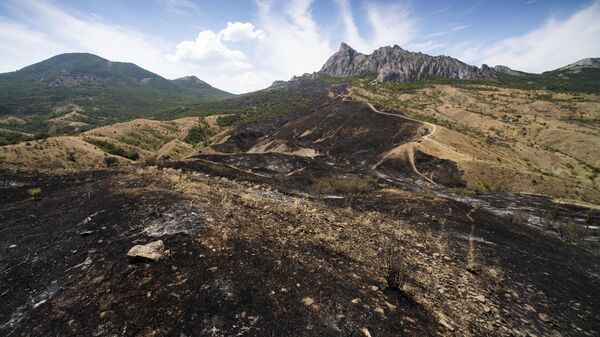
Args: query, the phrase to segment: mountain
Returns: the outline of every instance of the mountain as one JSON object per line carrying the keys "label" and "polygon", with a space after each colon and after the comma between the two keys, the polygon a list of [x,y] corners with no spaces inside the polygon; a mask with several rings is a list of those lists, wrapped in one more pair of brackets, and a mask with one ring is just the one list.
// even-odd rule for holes
{"label": "mountain", "polygon": [[181,87],[200,92],[212,92],[216,96],[220,96],[224,98],[232,97],[233,95],[229,93],[213,87],[209,84],[207,82],[203,81],[195,76],[186,76],[171,81]]}
{"label": "mountain", "polygon": [[369,55],[358,52],[343,42],[338,51],[330,57],[316,76],[321,77],[325,76],[340,77],[376,75],[379,82],[390,81],[412,82],[424,80],[431,77],[439,77],[453,79],[493,79],[498,77],[498,71],[485,65],[480,68],[475,67],[448,56],[433,56],[407,51],[396,45],[392,47],[387,46],[379,48]]}
{"label": "mountain", "polygon": [[130,116],[143,116],[158,110],[170,107],[177,104],[227,98],[233,95],[218,89],[214,88],[194,77],[193,81],[182,79],[171,81],[131,63],[113,62],[92,54],[84,53],[70,53],[56,56],[14,72],[0,74],[0,115],[44,115],[68,104],[75,104],[81,107],[87,115],[118,120],[126,119]]}
{"label": "mountain", "polygon": [[554,91],[573,92],[600,93],[600,58],[586,58],[557,69],[537,74],[525,73],[513,70],[507,67],[499,66],[494,68],[500,72],[499,80],[499,84],[508,87],[522,89],[538,89]]}
{"label": "mountain", "polygon": [[561,68],[557,69],[557,71],[567,71],[577,73],[581,71],[583,69],[600,69],[600,58],[586,58],[570,64]]}

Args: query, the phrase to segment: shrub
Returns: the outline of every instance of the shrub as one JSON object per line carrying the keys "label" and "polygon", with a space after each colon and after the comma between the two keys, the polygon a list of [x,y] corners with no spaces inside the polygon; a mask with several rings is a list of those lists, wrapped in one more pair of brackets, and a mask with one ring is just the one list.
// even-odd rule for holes
{"label": "shrub", "polygon": [[201,142],[207,141],[211,137],[215,134],[209,126],[204,123],[200,123],[196,126],[192,127],[189,131],[187,135],[184,139],[184,141],[190,144],[195,145]]}
{"label": "shrub", "polygon": [[118,159],[115,157],[105,157],[104,160],[106,166],[109,167],[116,166],[118,163]]}
{"label": "shrub", "polygon": [[157,155],[152,155],[154,156],[147,157],[144,162],[146,166],[156,166],[158,161],[157,160]]}
{"label": "shrub", "polygon": [[572,222],[564,223],[560,222],[556,227],[557,230],[561,237],[567,239],[567,240],[572,239],[577,239],[581,238],[584,234],[582,228],[578,225],[577,224]]}

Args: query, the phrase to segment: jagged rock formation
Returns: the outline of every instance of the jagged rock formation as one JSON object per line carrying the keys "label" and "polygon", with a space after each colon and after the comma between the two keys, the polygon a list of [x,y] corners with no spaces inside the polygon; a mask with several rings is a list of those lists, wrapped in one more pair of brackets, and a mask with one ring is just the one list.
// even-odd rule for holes
{"label": "jagged rock formation", "polygon": [[512,69],[507,66],[501,65],[496,65],[494,68],[495,71],[501,74],[506,74],[514,76],[523,76],[527,75],[527,73],[515,70]]}
{"label": "jagged rock formation", "polygon": [[600,58],[586,58],[570,64],[560,68],[556,70],[559,71],[567,71],[571,72],[576,73],[580,71],[585,68],[595,68],[599,69],[600,67]]}
{"label": "jagged rock formation", "polygon": [[427,79],[432,76],[456,79],[489,79],[498,77],[498,71],[485,65],[480,68],[466,64],[456,59],[446,56],[433,56],[407,51],[396,45],[392,47],[381,47],[368,56],[358,52],[343,42],[338,52],[331,56],[320,71],[316,73],[316,77],[328,76],[345,77],[360,75],[377,75],[377,81],[392,81],[413,82]]}

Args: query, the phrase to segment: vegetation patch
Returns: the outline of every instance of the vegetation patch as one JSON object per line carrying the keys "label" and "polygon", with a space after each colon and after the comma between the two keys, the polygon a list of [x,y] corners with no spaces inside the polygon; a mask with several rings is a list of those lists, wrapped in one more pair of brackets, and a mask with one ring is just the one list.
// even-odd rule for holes
{"label": "vegetation patch", "polygon": [[190,129],[187,135],[184,139],[185,142],[190,144],[195,145],[206,142],[214,135],[214,131],[203,121],[199,121],[198,125],[195,126]]}
{"label": "vegetation patch", "polygon": [[361,177],[354,176],[350,177],[327,177],[314,180],[311,186],[314,191],[321,194],[357,194],[369,192],[375,189],[375,180],[371,177]]}
{"label": "vegetation patch", "polygon": [[107,141],[102,140],[94,138],[86,137],[85,136],[84,141],[85,141],[100,148],[102,151],[118,156],[132,160],[138,160],[139,156],[138,152],[134,150],[127,150]]}

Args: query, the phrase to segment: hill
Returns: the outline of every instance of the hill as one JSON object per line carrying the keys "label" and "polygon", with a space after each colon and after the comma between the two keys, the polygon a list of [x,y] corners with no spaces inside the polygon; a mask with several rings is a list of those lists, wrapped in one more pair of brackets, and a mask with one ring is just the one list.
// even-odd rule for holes
{"label": "hill", "polygon": [[[101,125],[142,117],[148,117],[157,111],[175,106],[227,98],[234,95],[215,88],[193,76],[171,81],[130,63],[113,62],[91,54],[80,53],[58,55],[49,59],[14,72],[0,74],[0,122],[3,127],[17,132],[58,134],[79,131]],[[11,119],[20,118],[24,123],[12,123]]]}

